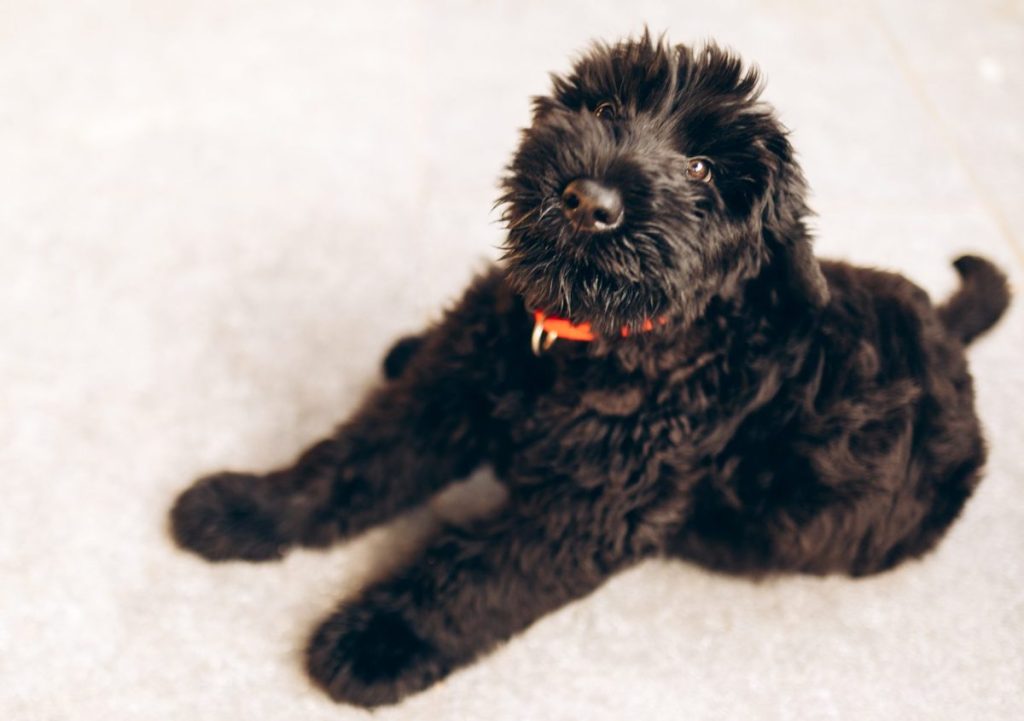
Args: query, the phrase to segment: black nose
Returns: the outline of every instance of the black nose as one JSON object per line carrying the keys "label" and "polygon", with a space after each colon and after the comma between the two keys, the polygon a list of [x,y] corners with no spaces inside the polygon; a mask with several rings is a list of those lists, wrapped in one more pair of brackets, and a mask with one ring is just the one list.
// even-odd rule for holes
{"label": "black nose", "polygon": [[563,211],[568,219],[580,230],[590,232],[598,232],[614,229],[622,223],[624,212],[622,198],[618,190],[591,179],[581,178],[569,182],[562,195]]}

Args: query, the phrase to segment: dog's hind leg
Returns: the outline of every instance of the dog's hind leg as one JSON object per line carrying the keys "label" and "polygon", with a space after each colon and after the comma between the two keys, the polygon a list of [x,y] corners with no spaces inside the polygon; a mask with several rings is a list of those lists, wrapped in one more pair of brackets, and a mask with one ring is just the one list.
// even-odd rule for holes
{"label": "dog's hind leg", "polygon": [[392,380],[400,377],[424,342],[424,335],[408,335],[401,338],[394,343],[385,356],[382,366],[385,378]]}

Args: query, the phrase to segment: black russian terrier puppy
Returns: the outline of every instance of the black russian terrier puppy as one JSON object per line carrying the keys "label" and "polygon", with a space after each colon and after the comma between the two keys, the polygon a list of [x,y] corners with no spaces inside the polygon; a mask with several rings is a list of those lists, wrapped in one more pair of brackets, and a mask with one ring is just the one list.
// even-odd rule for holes
{"label": "black russian terrier puppy", "polygon": [[755,575],[784,571],[862,575],[882,571],[934,547],[978,483],[985,454],[964,347],[996,321],[1010,302],[1005,276],[990,263],[974,256],[956,260],[963,286],[937,309],[922,290],[900,275],[815,260],[806,224],[805,183],[784,129],[759,97],[758,74],[713,44],[698,50],[644,38],[596,47],[565,77],[555,77],[552,96],[540,97],[504,184],[508,233],[505,263],[474,281],[460,301],[421,336],[399,341],[384,363],[388,377],[333,436],[309,448],[291,467],[264,475],[224,473],[200,480],[179,498],[171,514],[176,542],[211,560],[278,558],[293,545],[320,546],[352,536],[416,505],[486,462],[510,491],[504,509],[472,527],[446,529],[411,566],[343,603],[312,635],[307,655],[309,674],[335,699],[366,706],[394,703],[469,663],[546,614],[597,589],[611,574],[651,556],[671,555],[723,571]]}

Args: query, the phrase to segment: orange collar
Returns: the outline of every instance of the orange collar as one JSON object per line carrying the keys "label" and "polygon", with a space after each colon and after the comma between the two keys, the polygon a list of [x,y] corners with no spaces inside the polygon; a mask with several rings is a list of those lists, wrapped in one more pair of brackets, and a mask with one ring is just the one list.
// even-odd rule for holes
{"label": "orange collar", "polygon": [[[534,310],[534,327],[531,339],[531,346],[535,355],[539,355],[544,351],[549,349],[558,338],[576,341],[593,341],[595,337],[589,322],[574,324],[567,319],[553,316],[547,316],[542,310]],[[648,318],[641,326],[643,331],[652,331],[655,324]],[[629,337],[630,329],[624,326],[620,331],[622,337]],[[658,319],[659,326],[668,323],[664,316]]]}

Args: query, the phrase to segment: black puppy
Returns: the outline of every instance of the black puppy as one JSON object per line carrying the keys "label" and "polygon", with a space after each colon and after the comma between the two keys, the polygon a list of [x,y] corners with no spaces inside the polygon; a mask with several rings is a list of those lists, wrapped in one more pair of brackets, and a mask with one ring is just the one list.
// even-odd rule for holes
{"label": "black puppy", "polygon": [[367,706],[393,703],[474,660],[545,614],[593,591],[614,573],[647,557],[670,554],[719,570],[757,575],[781,571],[862,575],[881,571],[932,548],[971,495],[986,457],[963,346],[998,320],[1010,300],[1005,278],[991,263],[972,256],[956,261],[963,287],[937,309],[922,290],[898,275],[815,260],[806,226],[805,184],[784,130],[759,98],[758,75],[714,44],[698,50],[655,42],[647,38],[595,48],[541,99],[504,183],[509,233],[504,264],[476,280],[440,323],[396,345],[385,363],[389,378],[335,434],[306,451],[292,467],[265,475],[224,473],[203,479],[179,498],[171,514],[177,543],[211,559],[277,559],[291,545],[325,546],[389,519],[488,462],[510,490],[504,510],[469,529],[447,529],[409,568],[342,604],[311,637],[307,657],[309,673],[333,698]]}

